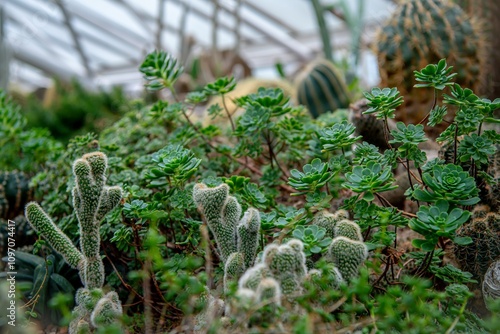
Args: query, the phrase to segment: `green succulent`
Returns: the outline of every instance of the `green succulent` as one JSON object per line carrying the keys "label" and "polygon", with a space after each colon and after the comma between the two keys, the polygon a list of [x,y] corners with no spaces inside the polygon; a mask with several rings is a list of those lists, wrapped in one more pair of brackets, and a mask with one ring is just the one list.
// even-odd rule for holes
{"label": "green succulent", "polygon": [[364,92],[365,98],[369,101],[368,103],[369,109],[363,112],[365,114],[371,114],[376,113],[376,117],[379,119],[388,118],[394,118],[396,108],[400,106],[403,102],[403,97],[399,96],[400,94],[397,88],[385,88],[381,89],[377,87],[372,89],[370,93],[368,92]]}
{"label": "green succulent", "polygon": [[150,169],[150,170],[146,177],[151,180],[151,186],[158,187],[169,184],[171,181],[177,184],[187,181],[196,171],[202,160],[196,158],[193,152],[178,145],[170,145],[153,154],[152,161],[156,163],[156,167]]}
{"label": "green succulent", "polygon": [[207,95],[221,95],[226,94],[232,91],[236,86],[236,82],[234,78],[234,77],[229,78],[227,77],[222,77],[211,83],[209,83],[205,86],[204,91]]}
{"label": "green succulent", "polygon": [[329,237],[325,237],[326,233],[326,229],[317,225],[312,225],[308,226],[297,226],[292,233],[293,237],[302,241],[304,245],[304,251],[307,257],[313,254],[317,254],[322,252],[329,246],[333,239]]}
{"label": "green succulent", "polygon": [[414,239],[412,243],[415,246],[427,251],[433,250],[438,241],[439,237],[443,237],[453,239],[455,243],[462,245],[472,242],[472,239],[468,237],[455,237],[456,230],[469,219],[471,215],[469,211],[465,211],[459,208],[453,208],[450,212],[450,204],[445,200],[438,200],[435,205],[430,207],[422,205],[417,213],[417,219],[412,219],[409,223],[409,227],[416,232],[424,236],[426,240],[418,239]]}
{"label": "green succulent", "polygon": [[435,202],[441,199],[447,201],[451,204],[458,205],[472,205],[479,202],[478,189],[473,178],[458,165],[448,164],[444,166],[440,165],[434,165],[432,171],[424,173],[422,178],[426,186],[424,189],[415,189],[413,195],[418,200],[428,202]]}
{"label": "green succulent", "polygon": [[148,54],[140,67],[140,72],[144,74],[144,78],[149,82],[145,86],[152,90],[159,90],[165,88],[172,89],[174,84],[183,72],[183,67],[177,65],[177,60],[170,55],[163,51],[155,51]]}
{"label": "green succulent", "polygon": [[459,130],[459,134],[466,134],[477,130],[482,121],[483,121],[484,117],[481,113],[480,110],[474,107],[469,107],[467,108],[463,108],[456,113],[455,121],[458,125]]}
{"label": "green succulent", "polygon": [[338,149],[342,149],[350,146],[360,139],[362,138],[362,136],[352,137],[355,131],[355,127],[351,124],[346,121],[341,122],[343,123],[338,123],[334,124],[331,128],[327,128],[319,132],[319,138],[321,143],[323,147],[323,151],[333,151]]}
{"label": "green succulent", "polygon": [[268,88],[260,87],[257,92],[236,99],[236,103],[240,106],[244,107],[247,106],[259,106],[270,110],[270,116],[273,117],[280,116],[293,110],[289,102],[290,98],[285,96],[283,90],[279,88]]}
{"label": "green succulent", "polygon": [[454,84],[450,80],[455,77],[458,73],[450,73],[454,66],[447,67],[446,59],[442,59],[436,64],[430,64],[428,65],[420,71],[414,71],[416,81],[425,83],[416,84],[414,87],[419,88],[427,87],[431,87],[438,90],[443,90],[446,86],[450,86]]}
{"label": "green succulent", "polygon": [[479,136],[474,133],[469,136],[465,136],[461,142],[458,148],[458,154],[461,162],[470,161],[468,160],[473,159],[476,165],[487,164],[489,163],[489,156],[493,155],[496,151],[496,147],[492,141],[484,136]]}
{"label": "green succulent", "polygon": [[391,184],[394,180],[391,170],[387,168],[383,169],[380,163],[370,161],[364,166],[355,166],[352,172],[345,175],[347,182],[344,183],[343,186],[357,193],[364,193],[364,199],[371,202],[374,198],[374,193],[387,191],[396,188],[397,186]]}
{"label": "green succulent", "polygon": [[391,135],[395,138],[388,142],[393,144],[397,143],[402,145],[398,147],[398,150],[403,152],[406,151],[422,142],[428,141],[427,140],[424,130],[424,126],[421,124],[418,125],[410,124],[407,126],[402,122],[398,122],[396,125],[397,128],[391,131]]}
{"label": "green succulent", "polygon": [[320,159],[316,158],[309,164],[304,165],[303,172],[294,169],[290,171],[291,175],[288,184],[300,192],[291,195],[299,195],[304,194],[308,192],[313,192],[318,189],[325,185],[334,175],[334,174],[328,171],[328,164],[322,163]]}
{"label": "green succulent", "polygon": [[383,157],[380,153],[378,148],[374,145],[366,142],[362,142],[361,144],[357,145],[354,151],[354,155],[353,162],[354,164],[361,165],[365,164],[370,161],[379,161]]}
{"label": "green succulent", "polygon": [[435,108],[430,111],[430,113],[427,124],[429,126],[435,126],[443,122],[444,117],[447,113],[447,107],[445,106],[436,106]]}
{"label": "green succulent", "polygon": [[449,104],[467,108],[476,106],[479,100],[478,96],[474,94],[472,90],[468,88],[463,89],[459,84],[455,84],[450,87],[451,89],[451,95],[444,94],[443,97],[444,97],[443,102]]}

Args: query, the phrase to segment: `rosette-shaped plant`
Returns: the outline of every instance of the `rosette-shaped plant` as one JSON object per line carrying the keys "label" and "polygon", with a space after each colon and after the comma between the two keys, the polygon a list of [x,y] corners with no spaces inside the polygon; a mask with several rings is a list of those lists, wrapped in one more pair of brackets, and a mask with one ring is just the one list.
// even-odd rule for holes
{"label": "rosette-shaped plant", "polygon": [[293,237],[298,239],[302,241],[304,245],[304,249],[306,256],[310,256],[312,254],[316,254],[320,253],[330,245],[332,238],[328,237],[325,237],[326,233],[326,229],[315,225],[309,226],[298,226],[292,233]]}
{"label": "rosette-shaped plant", "polygon": [[33,228],[41,234],[57,252],[59,252],[72,267],[79,269],[84,288],[78,289],[76,297],[76,306],[73,312],[75,316],[69,327],[69,333],[93,333],[95,329],[102,325],[109,325],[122,315],[122,307],[118,295],[114,292],[110,292],[105,295],[102,289],[104,282],[104,268],[100,254],[100,222],[105,215],[120,203],[122,196],[122,189],[118,187],[109,187],[105,185],[107,164],[107,158],[102,152],[94,152],[84,155],[74,163],[73,170],[76,180],[76,185],[73,189],[73,202],[80,227],[80,240],[81,252],[74,246],[70,240],[53,222],[50,218],[37,203],[31,202],[26,207],[26,216]]}
{"label": "rosette-shaped plant", "polygon": [[334,174],[328,171],[328,164],[322,163],[320,159],[316,158],[309,164],[304,165],[303,172],[294,169],[290,171],[291,175],[288,184],[300,192],[291,195],[300,195],[305,194],[309,192],[313,192],[318,189],[324,186],[334,175]]}
{"label": "rosette-shaped plant", "polygon": [[427,251],[433,250],[438,241],[439,237],[443,237],[453,239],[455,243],[464,245],[473,241],[467,237],[459,237],[455,236],[455,231],[469,219],[471,215],[469,211],[464,211],[459,208],[453,208],[450,212],[450,206],[448,202],[444,200],[438,200],[435,206],[421,206],[417,214],[417,218],[410,220],[409,227],[416,232],[424,236],[426,240],[418,239],[414,239],[412,243],[415,246]]}
{"label": "rosette-shaped plant", "polygon": [[346,181],[343,186],[357,193],[364,193],[364,199],[371,202],[374,198],[374,193],[386,191],[397,188],[397,186],[391,184],[394,180],[391,170],[387,168],[383,170],[380,163],[370,161],[364,166],[354,166],[352,173],[346,173]]}
{"label": "rosette-shaped plant", "polygon": [[447,201],[451,204],[460,205],[472,205],[479,202],[478,189],[473,178],[458,165],[448,164],[444,166],[440,165],[435,165],[430,172],[424,173],[422,178],[428,189],[415,189],[414,196],[417,200],[428,202],[435,202],[441,199]]}
{"label": "rosette-shaped plant", "polygon": [[341,122],[343,123],[338,123],[329,128],[324,129],[319,133],[320,137],[319,138],[321,143],[323,147],[323,151],[335,151],[335,150],[350,146],[363,137],[361,136],[354,137],[355,127],[351,124],[346,121]]}

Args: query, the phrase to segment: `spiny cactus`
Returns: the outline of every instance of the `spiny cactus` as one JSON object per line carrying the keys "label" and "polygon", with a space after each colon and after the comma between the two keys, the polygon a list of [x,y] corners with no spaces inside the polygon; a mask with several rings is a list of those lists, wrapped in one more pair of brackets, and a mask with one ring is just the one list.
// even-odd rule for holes
{"label": "spiny cactus", "polygon": [[389,20],[385,23],[377,34],[375,52],[378,58],[381,86],[386,87],[396,87],[405,98],[405,112],[397,113],[398,120],[408,123],[417,123],[427,114],[433,99],[433,90],[417,89],[413,87],[415,83],[413,71],[422,69],[427,64],[436,63],[443,58],[459,72],[455,81],[462,86],[471,88],[476,94],[482,94],[485,87],[485,48],[484,37],[480,29],[459,6],[448,0],[405,0],[400,2]]}
{"label": "spiny cactus", "polygon": [[338,109],[347,108],[349,104],[349,98],[345,80],[341,72],[336,68],[334,64],[326,60],[322,59],[313,62],[307,66],[297,77],[295,81],[297,89],[297,98],[299,103],[307,107],[312,116],[316,118],[322,114],[328,112],[332,112]]}
{"label": "spiny cactus", "polygon": [[492,212],[490,207],[486,205],[477,205],[473,210],[471,220],[460,227],[457,231],[456,235],[462,237],[466,236],[472,239],[471,244],[461,246],[457,245],[454,246],[454,254],[461,266],[462,270],[472,272],[474,279],[481,281],[491,263],[497,259],[500,255],[500,214],[497,212]]}
{"label": "spiny cactus", "polygon": [[70,325],[70,333],[80,333],[84,330],[91,332],[101,324],[108,324],[115,321],[122,312],[121,304],[116,293],[110,292],[104,296],[102,289],[104,282],[104,267],[100,255],[100,221],[108,212],[118,205],[122,197],[122,191],[120,187],[109,187],[105,185],[107,164],[107,158],[102,152],[95,152],[84,155],[74,163],[73,170],[76,180],[76,185],[73,189],[73,202],[80,228],[80,238],[81,252],[74,246],[71,241],[54,223],[51,219],[37,203],[31,202],[26,207],[25,214],[29,222],[35,230],[43,236],[56,251],[60,253],[71,266],[78,269],[84,288],[78,290],[76,298],[75,318]]}
{"label": "spiny cactus", "polygon": [[314,218],[311,224],[321,227],[325,228],[326,232],[325,236],[333,239],[335,236],[335,225],[341,220],[348,218],[348,212],[344,210],[339,210],[334,213],[333,214],[326,210],[324,210],[317,213]]}
{"label": "spiny cactus", "polygon": [[[483,280],[482,287],[483,297],[486,303],[488,299],[496,299],[500,298],[500,259],[492,263],[492,264],[487,270]],[[488,305],[488,303],[485,304]]]}
{"label": "spiny cactus", "polygon": [[342,236],[338,236],[333,240],[328,250],[328,255],[341,274],[344,280],[348,281],[357,276],[360,267],[366,259],[368,254],[366,245],[361,241],[356,241]]}
{"label": "spiny cactus", "polygon": [[273,244],[267,246],[264,251],[263,261],[269,269],[273,277],[280,283],[282,291],[284,295],[291,295],[300,292],[302,288],[302,282],[307,272],[305,255],[303,249],[303,242],[293,239],[286,244],[280,246]]}
{"label": "spiny cactus", "polygon": [[21,213],[26,203],[32,199],[33,193],[32,189],[29,186],[29,178],[24,173],[16,171],[10,172],[0,172],[0,217],[7,219],[12,219]]}
{"label": "spiny cactus", "polygon": [[361,234],[361,230],[358,224],[355,223],[346,219],[344,219],[337,223],[335,227],[335,235],[336,237],[340,237],[340,236],[348,238],[355,241],[363,241],[362,235]]}
{"label": "spiny cactus", "polygon": [[254,263],[258,246],[260,223],[260,216],[258,211],[253,208],[249,208],[240,220],[242,210],[240,205],[234,197],[229,195],[229,185],[223,184],[214,188],[209,188],[204,184],[195,184],[193,191],[193,199],[199,210],[206,218],[208,226],[213,234],[225,269],[224,282],[225,291],[227,291],[229,280],[236,280]]}

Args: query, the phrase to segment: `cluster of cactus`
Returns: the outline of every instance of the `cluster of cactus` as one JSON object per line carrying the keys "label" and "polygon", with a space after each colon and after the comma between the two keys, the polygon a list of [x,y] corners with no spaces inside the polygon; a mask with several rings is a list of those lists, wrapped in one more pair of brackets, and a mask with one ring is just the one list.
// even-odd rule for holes
{"label": "cluster of cactus", "polygon": [[475,279],[481,282],[488,268],[494,261],[500,257],[500,214],[491,210],[488,205],[480,204],[475,207],[473,211],[471,220],[457,230],[457,236],[466,236],[472,238],[472,243],[467,245],[456,245],[454,249],[455,257],[460,264],[462,269],[472,273]]}
{"label": "cluster of cactus", "polygon": [[25,214],[28,220],[35,230],[43,236],[54,249],[63,256],[70,266],[78,269],[84,287],[79,289],[76,294],[76,306],[73,311],[74,319],[70,324],[69,333],[93,333],[98,327],[115,323],[122,313],[122,306],[117,294],[112,291],[105,294],[103,287],[105,278],[104,267],[100,253],[100,221],[105,215],[120,203],[122,196],[122,189],[118,187],[109,187],[105,185],[106,181],[107,158],[102,152],[95,152],[84,155],[73,163],[73,170],[76,180],[76,185],[73,189],[73,202],[80,229],[80,240],[81,252],[76,248],[71,241],[54,223],[51,219],[37,203],[31,202],[26,207]]}
{"label": "cluster of cactus", "polygon": [[25,204],[31,200],[33,193],[29,185],[30,180],[24,173],[16,171],[10,172],[0,172],[0,217],[7,219],[12,219],[22,213]]}
{"label": "cluster of cactus", "polygon": [[459,71],[455,81],[462,86],[468,87],[478,94],[482,94],[486,86],[484,81],[485,75],[485,39],[478,25],[457,5],[450,0],[405,0],[400,2],[392,16],[382,27],[378,33],[375,49],[378,59],[382,87],[396,87],[405,98],[405,113],[398,113],[399,120],[408,123],[417,123],[427,114],[433,99],[433,92],[429,90],[414,89],[414,71],[419,70],[427,64],[435,63],[444,58]]}
{"label": "cluster of cactus", "polygon": [[311,63],[296,77],[295,82],[298,102],[307,107],[314,119],[327,112],[332,112],[338,109],[344,109],[348,107],[350,100],[346,84],[343,75],[335,66],[331,61],[321,59]]}
{"label": "cluster of cactus", "polygon": [[253,265],[255,259],[258,246],[260,226],[260,214],[255,208],[249,208],[240,220],[242,209],[235,197],[229,195],[229,187],[226,183],[214,188],[209,188],[204,184],[200,183],[195,185],[193,192],[193,199],[199,210],[206,218],[206,222],[214,237],[219,253],[219,257],[224,265],[224,290],[228,290],[230,282],[238,280],[245,270]]}

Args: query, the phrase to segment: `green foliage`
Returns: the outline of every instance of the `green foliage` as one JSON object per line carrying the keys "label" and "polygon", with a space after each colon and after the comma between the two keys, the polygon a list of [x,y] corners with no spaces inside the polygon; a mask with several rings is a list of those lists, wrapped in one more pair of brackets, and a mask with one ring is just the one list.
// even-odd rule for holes
{"label": "green foliage", "polygon": [[343,186],[357,193],[364,193],[363,198],[368,201],[374,200],[374,193],[387,191],[397,187],[390,184],[394,181],[391,171],[387,169],[382,170],[381,164],[371,161],[364,166],[355,166],[352,172],[345,175],[347,182],[343,184]]}
{"label": "green foliage", "polygon": [[299,226],[292,232],[292,236],[297,239],[303,242],[304,246],[304,251],[307,257],[313,254],[317,254],[323,252],[330,244],[332,240],[330,237],[325,237],[326,233],[326,229],[317,225],[306,226]]}
{"label": "green foliage", "polygon": [[441,199],[445,200],[452,204],[465,205],[472,205],[479,202],[478,191],[473,178],[459,166],[451,164],[444,165],[446,166],[437,165],[433,166],[432,170],[423,174],[423,180],[428,189],[416,189],[414,193],[415,199],[428,202],[435,202]]}
{"label": "green foliage", "polygon": [[328,171],[328,164],[320,162],[322,161],[316,158],[309,164],[304,165],[303,172],[294,169],[290,171],[291,175],[289,179],[289,184],[297,190],[302,191],[292,195],[298,195],[305,194],[309,192],[313,192],[322,187],[335,175]]}
{"label": "green foliage", "polygon": [[174,84],[182,73],[183,67],[177,65],[177,60],[170,55],[163,51],[155,51],[148,54],[140,67],[140,72],[144,74],[144,78],[148,81],[147,87],[152,90],[159,90],[165,88],[172,89]]}
{"label": "green foliage", "polygon": [[450,73],[454,66],[447,67],[446,59],[441,59],[437,65],[433,64],[428,65],[420,71],[414,71],[416,81],[424,83],[417,84],[413,87],[419,88],[430,87],[438,90],[442,90],[446,87],[454,84],[450,80],[454,78],[458,73]]}
{"label": "green foliage", "polygon": [[397,88],[374,88],[369,92],[364,93],[365,98],[369,101],[367,106],[371,107],[362,113],[367,114],[376,114],[376,117],[380,119],[393,118],[395,117],[395,112],[396,108],[400,106],[403,102],[403,97],[399,96],[400,94]]}
{"label": "green foliage", "polygon": [[409,227],[413,230],[424,236],[426,240],[416,239],[413,240],[413,244],[417,247],[421,248],[426,251],[430,251],[433,250],[438,241],[439,237],[443,237],[453,239],[456,244],[463,245],[473,242],[470,238],[456,237],[455,234],[456,230],[469,219],[471,215],[469,211],[464,211],[459,208],[454,208],[450,210],[449,202],[445,200],[438,200],[435,206],[428,207],[422,205],[417,213],[417,218],[410,220]]}
{"label": "green foliage", "polygon": [[342,149],[350,146],[359,140],[363,136],[352,137],[355,130],[355,126],[344,121],[344,122],[336,124],[330,128],[326,128],[320,132],[319,137],[324,151],[334,151],[338,149]]}
{"label": "green foliage", "polygon": [[205,86],[204,91],[207,95],[223,95],[228,93],[232,91],[236,86],[236,82],[234,78],[234,77],[229,78],[227,77],[221,77],[223,78],[218,78],[215,82],[211,83],[209,83]]}

